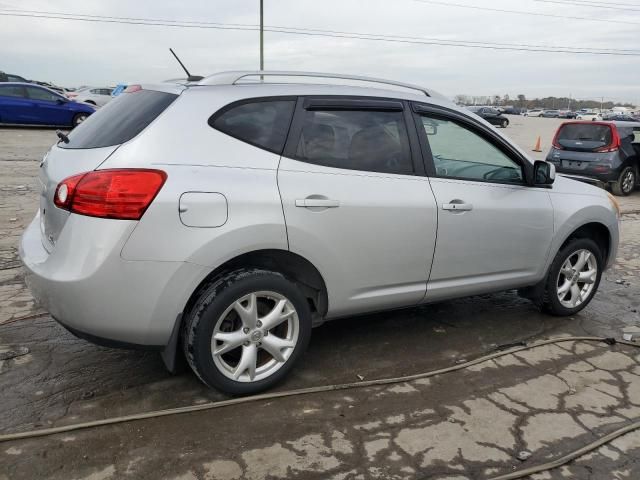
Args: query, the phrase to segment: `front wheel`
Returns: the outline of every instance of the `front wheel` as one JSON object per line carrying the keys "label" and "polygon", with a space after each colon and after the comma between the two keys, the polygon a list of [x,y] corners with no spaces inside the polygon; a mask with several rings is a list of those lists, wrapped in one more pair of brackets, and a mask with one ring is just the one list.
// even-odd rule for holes
{"label": "front wheel", "polygon": [[567,245],[558,252],[550,268],[542,303],[543,310],[558,316],[567,316],[575,314],[587,306],[597,291],[601,277],[603,266],[602,252],[596,243],[586,238],[576,238],[569,241]]}
{"label": "front wheel", "polygon": [[83,122],[88,118],[88,114],[84,113],[79,113],[74,116],[73,119],[72,124],[74,128]]}
{"label": "front wheel", "polygon": [[186,357],[192,369],[205,384],[232,395],[253,394],[271,387],[284,378],[306,350],[311,334],[311,313],[306,299],[296,285],[277,272],[255,269],[241,269],[224,276],[205,288],[186,318],[183,334],[183,345]]}
{"label": "front wheel", "polygon": [[506,120],[502,120],[501,125],[502,128],[507,128],[507,127],[509,124],[508,120],[504,119]]}
{"label": "front wheel", "polygon": [[621,172],[619,177],[617,181],[612,184],[612,191],[615,195],[620,196],[626,196],[630,195],[633,191],[635,187],[637,179],[636,178],[636,172],[633,166],[626,166]]}

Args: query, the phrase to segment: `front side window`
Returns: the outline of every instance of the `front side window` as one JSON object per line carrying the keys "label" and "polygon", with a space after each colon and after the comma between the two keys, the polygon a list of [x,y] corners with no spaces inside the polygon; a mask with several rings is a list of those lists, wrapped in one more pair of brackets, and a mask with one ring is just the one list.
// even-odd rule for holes
{"label": "front side window", "polygon": [[522,167],[491,143],[473,131],[453,121],[424,115],[420,117],[430,147],[437,176],[478,181],[517,183],[523,183]]}
{"label": "front side window", "polygon": [[303,161],[330,167],[386,173],[403,174],[413,174],[413,167],[408,138],[402,111],[358,111],[342,110],[332,111],[306,110],[304,114],[302,129],[295,151],[296,158]]}
{"label": "front side window", "polygon": [[53,102],[57,101],[60,97],[46,90],[34,87],[26,87],[29,98],[36,100],[50,101]]}
{"label": "front side window", "polygon": [[295,100],[270,100],[268,101],[257,101],[233,106],[220,114],[215,114],[209,121],[209,125],[222,132],[246,142],[278,154],[282,154],[295,105]]}
{"label": "front side window", "polygon": [[25,96],[24,91],[24,87],[20,86],[0,86],[0,96],[7,97],[17,97],[22,98]]}

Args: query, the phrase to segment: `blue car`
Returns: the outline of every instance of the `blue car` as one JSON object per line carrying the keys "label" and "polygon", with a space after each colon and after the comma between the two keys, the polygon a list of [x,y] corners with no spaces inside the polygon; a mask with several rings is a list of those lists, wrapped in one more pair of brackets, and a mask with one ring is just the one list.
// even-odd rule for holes
{"label": "blue car", "polygon": [[66,127],[74,127],[81,123],[90,115],[95,112],[94,108],[88,105],[72,101],[47,88],[28,83],[2,82],[0,86],[0,124],[61,126]]}

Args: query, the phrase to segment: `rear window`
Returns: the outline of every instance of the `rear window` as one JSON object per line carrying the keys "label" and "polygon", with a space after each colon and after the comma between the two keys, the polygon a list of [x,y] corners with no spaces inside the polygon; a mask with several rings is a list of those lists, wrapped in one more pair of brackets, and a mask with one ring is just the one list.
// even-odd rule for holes
{"label": "rear window", "polygon": [[167,108],[179,95],[151,90],[141,90],[121,95],[93,114],[69,134],[69,144],[61,143],[57,146],[64,148],[77,149],[97,148],[122,144],[134,138]]}
{"label": "rear window", "polygon": [[558,144],[565,148],[577,150],[593,150],[608,145],[612,142],[612,132],[610,126],[597,124],[595,125],[588,124],[575,123],[562,126],[558,133],[557,140]]}
{"label": "rear window", "polygon": [[333,111],[307,110],[304,115],[302,131],[296,149],[295,158],[302,161],[335,168],[398,174],[413,174],[413,166],[408,138],[402,111],[351,111],[347,110]]}
{"label": "rear window", "polygon": [[252,101],[236,105],[232,105],[213,115],[209,120],[210,126],[224,133],[243,141],[275,153],[281,154],[283,150],[295,105],[295,100],[277,99],[279,100]]}

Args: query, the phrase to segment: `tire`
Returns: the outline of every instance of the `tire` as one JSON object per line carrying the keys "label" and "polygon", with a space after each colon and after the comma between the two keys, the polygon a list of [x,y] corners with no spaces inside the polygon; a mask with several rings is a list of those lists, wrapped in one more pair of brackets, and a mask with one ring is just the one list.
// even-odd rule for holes
{"label": "tire", "polygon": [[619,196],[627,196],[631,194],[635,188],[637,181],[636,169],[632,166],[627,166],[623,168],[617,181],[613,183],[611,188],[614,195]]}
{"label": "tire", "polygon": [[[242,395],[253,394],[272,387],[284,378],[299,360],[308,346],[311,334],[311,313],[307,300],[296,285],[279,273],[260,269],[240,269],[220,277],[204,288],[185,319],[182,335],[185,356],[189,364],[200,380],[208,386],[232,395]],[[276,308],[282,304],[286,319],[268,330],[261,322],[267,323],[269,316],[265,312],[275,314],[274,318],[283,318]],[[221,352],[214,354],[215,348]],[[219,340],[225,336],[228,340]],[[276,352],[273,356],[270,351]]]}
{"label": "tire", "polygon": [[85,113],[77,113],[73,118],[72,122],[72,126],[75,128],[85,120],[87,119],[89,115]]}
{"label": "tire", "polygon": [[505,119],[501,123],[501,127],[503,128],[507,128],[508,124],[509,126],[509,121]]}
{"label": "tire", "polygon": [[[573,238],[557,254],[550,267],[541,304],[543,311],[556,316],[568,316],[573,315],[587,306],[597,291],[601,277],[603,268],[602,252],[598,246],[593,240],[586,238]],[[581,259],[582,252],[589,253],[583,265],[578,271],[574,268],[566,269],[568,262],[576,268]],[[585,282],[579,282],[583,274]],[[595,272],[587,276],[594,268]],[[564,292],[560,292],[563,288],[568,289]],[[573,301],[576,297],[579,303]]]}

